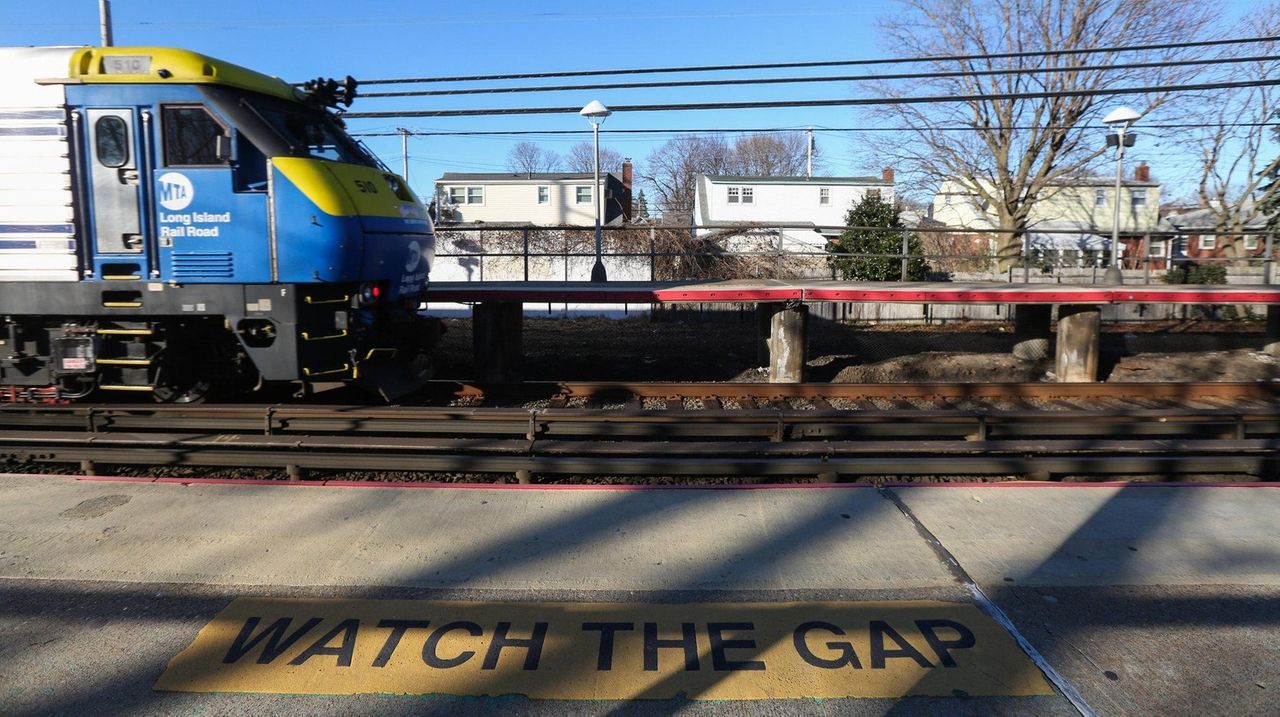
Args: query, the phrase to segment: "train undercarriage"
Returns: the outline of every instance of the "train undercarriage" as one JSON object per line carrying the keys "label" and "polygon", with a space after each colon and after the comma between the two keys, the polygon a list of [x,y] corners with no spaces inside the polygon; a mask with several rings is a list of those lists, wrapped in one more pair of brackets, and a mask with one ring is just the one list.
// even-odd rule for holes
{"label": "train undercarriage", "polygon": [[[0,403],[62,401],[122,394],[149,395],[160,403],[192,403],[212,399],[242,399],[263,388],[289,386],[295,395],[304,395],[321,383],[350,382],[388,401],[409,392],[431,377],[430,353],[442,329],[440,322],[416,315],[414,301],[361,306],[357,287],[296,285],[271,288],[274,301],[260,296],[220,305],[217,295],[205,290],[199,302],[177,301],[180,309],[189,306],[203,313],[196,316],[148,315],[127,310],[144,308],[146,296],[138,292],[140,306],[113,306],[111,315],[83,316],[0,315]],[[233,304],[239,312],[219,312]],[[234,294],[249,287],[235,287]]]}

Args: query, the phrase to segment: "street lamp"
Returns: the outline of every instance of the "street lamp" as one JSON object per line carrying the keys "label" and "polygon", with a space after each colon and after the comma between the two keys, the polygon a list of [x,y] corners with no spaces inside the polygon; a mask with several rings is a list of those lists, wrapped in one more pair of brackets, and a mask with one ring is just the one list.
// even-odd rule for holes
{"label": "street lamp", "polygon": [[1104,282],[1111,284],[1119,284],[1123,282],[1122,273],[1117,263],[1118,236],[1119,232],[1121,192],[1123,173],[1124,148],[1134,146],[1136,135],[1127,133],[1128,128],[1141,116],[1129,107],[1122,106],[1112,111],[1103,119],[1104,123],[1115,128],[1114,132],[1107,134],[1107,146],[1117,147],[1115,189],[1113,200],[1114,207],[1112,235],[1110,251],[1110,263],[1104,274]]}
{"label": "street lamp", "polygon": [[602,261],[601,197],[600,174],[599,130],[602,123],[612,112],[598,100],[593,100],[580,111],[580,115],[584,116],[591,124],[593,128],[594,148],[594,187],[592,191],[594,197],[595,213],[595,263],[592,269],[591,282],[607,282],[606,270]]}

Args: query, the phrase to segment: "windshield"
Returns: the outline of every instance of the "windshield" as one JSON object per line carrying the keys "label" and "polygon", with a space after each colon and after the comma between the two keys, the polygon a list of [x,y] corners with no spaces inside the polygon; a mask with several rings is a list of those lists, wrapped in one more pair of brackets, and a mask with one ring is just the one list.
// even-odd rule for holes
{"label": "windshield", "polygon": [[218,109],[230,118],[242,132],[249,135],[250,139],[270,157],[281,156],[308,157],[373,167],[380,166],[375,158],[345,132],[333,117],[326,112],[276,98],[217,86],[203,88]]}

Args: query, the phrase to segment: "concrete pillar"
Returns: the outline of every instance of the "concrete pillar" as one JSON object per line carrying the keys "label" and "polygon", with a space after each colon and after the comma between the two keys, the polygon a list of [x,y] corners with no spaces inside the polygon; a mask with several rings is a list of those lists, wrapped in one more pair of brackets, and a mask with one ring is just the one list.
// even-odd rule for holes
{"label": "concrete pillar", "polygon": [[1059,382],[1096,382],[1098,375],[1100,332],[1100,307],[1096,305],[1061,305],[1059,309],[1057,331],[1056,374]]}
{"label": "concrete pillar", "polygon": [[803,381],[806,355],[808,316],[808,307],[804,304],[783,308],[772,315],[770,324],[769,353],[769,381],[773,383],[799,383]]}
{"label": "concrete pillar", "polygon": [[1280,305],[1267,305],[1266,336],[1263,351],[1273,356],[1280,356]]}
{"label": "concrete pillar", "polygon": [[472,316],[473,346],[473,362],[476,381],[488,383],[497,383],[518,380],[522,364],[522,304],[518,302],[483,302],[474,306]]}
{"label": "concrete pillar", "polygon": [[1019,304],[1014,307],[1014,329],[1016,341],[1012,352],[1015,358],[1022,361],[1036,361],[1049,357],[1052,334],[1052,304]]}

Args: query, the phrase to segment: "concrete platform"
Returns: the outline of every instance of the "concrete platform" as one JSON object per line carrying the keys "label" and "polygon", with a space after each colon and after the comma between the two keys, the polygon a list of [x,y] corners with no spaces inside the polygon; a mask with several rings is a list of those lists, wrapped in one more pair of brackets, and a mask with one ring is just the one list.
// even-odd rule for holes
{"label": "concrete platform", "polygon": [[1163,303],[1168,304],[1280,304],[1280,285],[1086,285],[1007,283],[850,282],[826,280],[759,280],[648,282],[434,282],[428,287],[427,302],[624,303],[823,302],[1059,304]]}
{"label": "concrete platform", "polygon": [[[1280,487],[962,486],[616,490],[606,489],[351,487],[83,480],[54,477],[0,478],[0,713],[206,714],[523,713],[867,714],[1269,713],[1280,685]],[[455,672],[423,676],[424,632],[402,632],[405,646],[375,669],[390,632],[369,633],[377,615],[440,619],[442,609],[489,630],[504,615],[522,639],[541,614],[551,625],[541,665],[521,671],[521,646],[482,670],[483,645],[468,646],[465,626],[435,644],[440,655],[478,654]],[[946,616],[974,629],[976,646],[947,628],[933,634],[961,663],[951,668],[914,633],[877,638],[876,616],[900,626],[923,615]],[[769,633],[770,620],[799,614],[852,621],[872,615],[870,652],[863,631],[811,632],[803,646]],[[618,668],[607,676],[598,670],[596,632],[557,631],[579,612],[635,625],[616,634]],[[263,641],[246,646],[280,615],[327,620],[270,665]],[[695,624],[700,670],[679,667],[680,620]],[[644,621],[662,625],[661,638],[643,637],[662,669],[640,669],[639,645]],[[861,667],[810,669],[841,654],[844,639],[861,657]],[[741,667],[755,657],[769,669],[711,669],[714,660]],[[872,664],[879,638],[889,666],[878,673]],[[833,697],[856,682],[864,697]],[[316,639],[328,624],[337,624],[330,641]]]}

